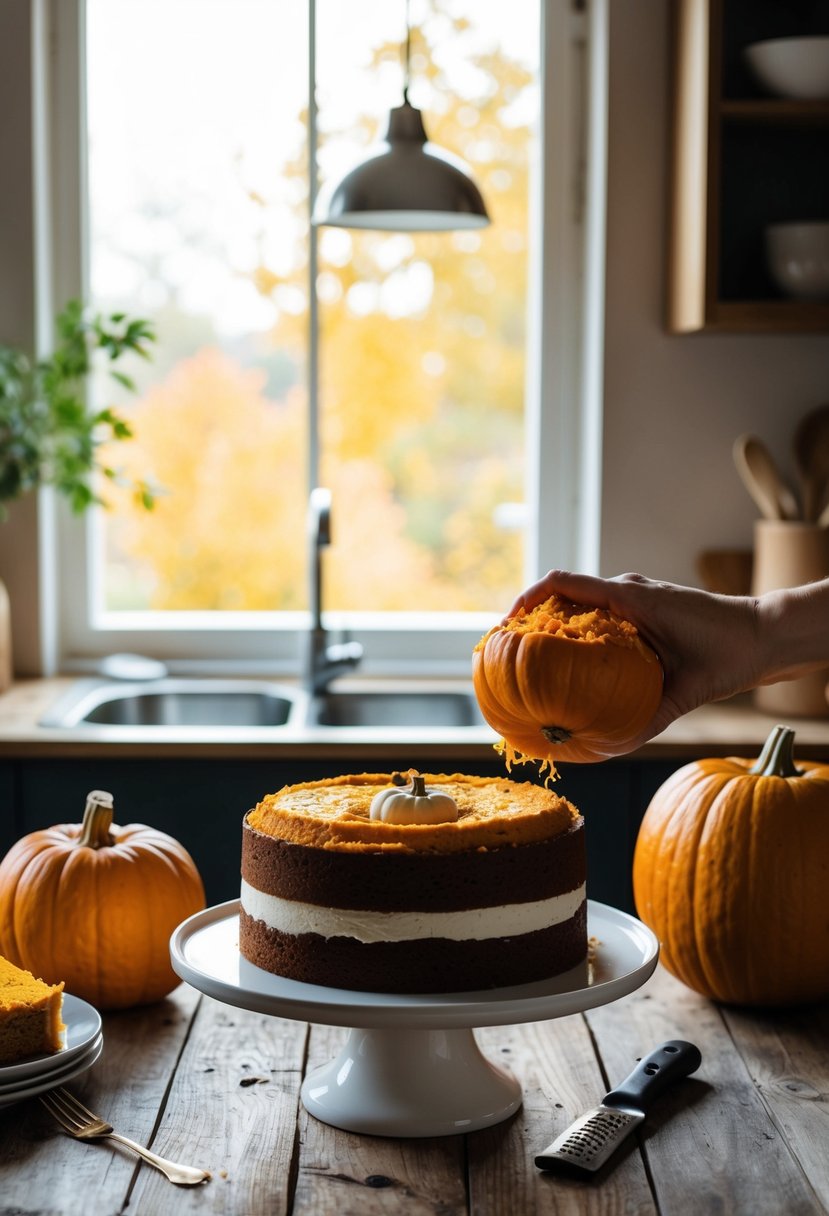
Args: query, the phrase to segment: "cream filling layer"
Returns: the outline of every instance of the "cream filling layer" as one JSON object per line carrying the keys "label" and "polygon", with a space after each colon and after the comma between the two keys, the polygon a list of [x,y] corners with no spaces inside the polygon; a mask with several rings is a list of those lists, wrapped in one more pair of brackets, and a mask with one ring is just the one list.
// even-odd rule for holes
{"label": "cream filling layer", "polygon": [[427,913],[419,911],[385,912],[330,908],[281,898],[261,892],[242,879],[241,906],[250,917],[264,922],[268,928],[290,935],[313,933],[325,937],[351,937],[363,943],[405,941],[434,938],[462,941],[512,937],[548,928],[568,920],[574,916],[586,898],[585,883],[569,892],[543,900],[459,911]]}

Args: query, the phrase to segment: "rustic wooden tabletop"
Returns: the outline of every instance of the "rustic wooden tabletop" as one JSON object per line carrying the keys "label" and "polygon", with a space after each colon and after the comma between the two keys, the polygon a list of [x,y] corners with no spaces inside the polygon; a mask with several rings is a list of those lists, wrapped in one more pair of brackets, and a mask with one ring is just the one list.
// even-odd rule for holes
{"label": "rustic wooden tabletop", "polygon": [[[474,1216],[604,1213],[802,1216],[829,1212],[829,1006],[772,1014],[723,1009],[697,996],[659,969],[640,990],[608,1006],[550,1021],[476,1031],[486,1056],[508,1066],[523,1084],[524,1104],[512,1118],[484,1131],[430,1140],[359,1136],[322,1124],[308,1114],[298,1098],[304,1073],[334,1055],[346,1032],[255,1014],[221,1004],[183,985],[159,1006],[104,1017],[104,1054],[91,1070],[67,1086],[120,1131],[168,1158],[210,1169],[211,1180],[195,1188],[176,1187],[113,1142],[79,1143],[62,1134],[36,1098],[0,1109],[0,1216],[53,1213],[88,1216],[227,1213],[236,1216],[373,1216],[379,1214]],[[584,1180],[537,1170],[533,1156],[631,1070],[637,1058],[667,1038],[688,1038],[701,1048],[702,1068],[659,1098],[647,1119],[597,1176]]]}

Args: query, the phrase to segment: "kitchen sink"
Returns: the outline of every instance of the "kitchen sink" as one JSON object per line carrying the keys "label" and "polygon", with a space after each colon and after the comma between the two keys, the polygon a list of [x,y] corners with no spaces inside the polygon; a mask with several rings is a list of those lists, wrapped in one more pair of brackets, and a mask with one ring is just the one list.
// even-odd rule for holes
{"label": "kitchen sink", "polygon": [[485,724],[471,688],[460,690],[439,685],[368,689],[364,686],[335,688],[311,697],[302,688],[252,679],[166,677],[158,679],[129,681],[94,678],[76,680],[39,721],[42,726],[63,729],[100,727],[153,728],[281,728],[283,732],[305,734],[320,729],[368,728],[378,732],[412,729],[482,728]]}
{"label": "kitchen sink", "polygon": [[94,680],[78,681],[41,719],[41,725],[66,728],[90,725],[141,727],[262,727],[286,725],[298,702],[293,690],[252,680],[242,680],[170,677],[146,682],[116,683]]}
{"label": "kitchen sink", "polygon": [[472,692],[330,691],[312,699],[308,711],[308,724],[330,727],[385,727],[389,728],[422,727],[467,727],[485,725]]}

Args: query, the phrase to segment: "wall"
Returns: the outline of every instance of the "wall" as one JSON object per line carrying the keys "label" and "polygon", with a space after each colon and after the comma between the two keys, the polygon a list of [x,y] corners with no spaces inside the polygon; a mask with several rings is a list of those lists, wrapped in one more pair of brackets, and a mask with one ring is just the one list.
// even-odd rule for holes
{"label": "wall", "polygon": [[601,572],[607,576],[634,569],[654,577],[699,585],[694,562],[697,551],[715,547],[750,547],[755,509],[738,479],[731,455],[733,439],[746,430],[764,437],[794,477],[790,453],[793,424],[810,409],[829,400],[829,335],[708,335],[670,336],[664,326],[665,267],[669,133],[669,0],[612,0],[610,7],[610,52],[606,336]]}

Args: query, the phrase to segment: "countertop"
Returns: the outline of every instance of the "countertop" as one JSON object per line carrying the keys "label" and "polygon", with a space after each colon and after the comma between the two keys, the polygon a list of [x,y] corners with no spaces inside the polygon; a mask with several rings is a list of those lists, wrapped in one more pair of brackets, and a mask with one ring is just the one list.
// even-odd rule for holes
{"label": "countertop", "polygon": [[[599,1009],[546,1021],[475,1031],[482,1052],[511,1071],[522,1084],[524,1105],[504,1123],[465,1135],[406,1140],[354,1134],[320,1123],[305,1110],[298,1095],[304,1074],[337,1053],[346,1031],[231,1008],[182,985],[157,1006],[104,1016],[104,1052],[97,1064],[67,1087],[122,1132],[170,1159],[208,1169],[212,1180],[192,1188],[173,1187],[157,1172],[111,1142],[80,1143],[63,1135],[35,1097],[0,1110],[0,1210],[20,1216],[60,1212],[62,1216],[227,1214],[231,1216],[488,1216],[634,1212],[641,1216],[675,1216],[719,1212],[734,1216],[809,1216],[829,1212],[829,1005],[771,1014],[719,1007],[684,987],[659,967],[641,989]],[[638,1057],[672,1037],[694,1041],[703,1055],[700,1069],[658,1098],[646,1120],[596,1176],[583,1180],[536,1169],[533,1157],[631,1071]]]}
{"label": "countertop", "polygon": [[[263,758],[285,754],[308,757],[346,757],[358,753],[380,759],[399,754],[401,737],[364,728],[311,728],[294,732],[265,727],[251,729],[143,728],[97,726],[72,729],[43,728],[37,724],[43,714],[73,682],[72,677],[20,680],[0,697],[0,757],[140,757],[144,756],[183,757]],[[703,707],[684,716],[634,754],[634,759],[685,760],[701,756],[757,754],[777,718],[756,711],[749,695]],[[496,735],[487,728],[414,729],[405,736],[407,754],[413,757],[490,758]],[[822,719],[794,719],[786,722],[796,730],[795,754],[804,759],[829,760],[829,717]]]}

